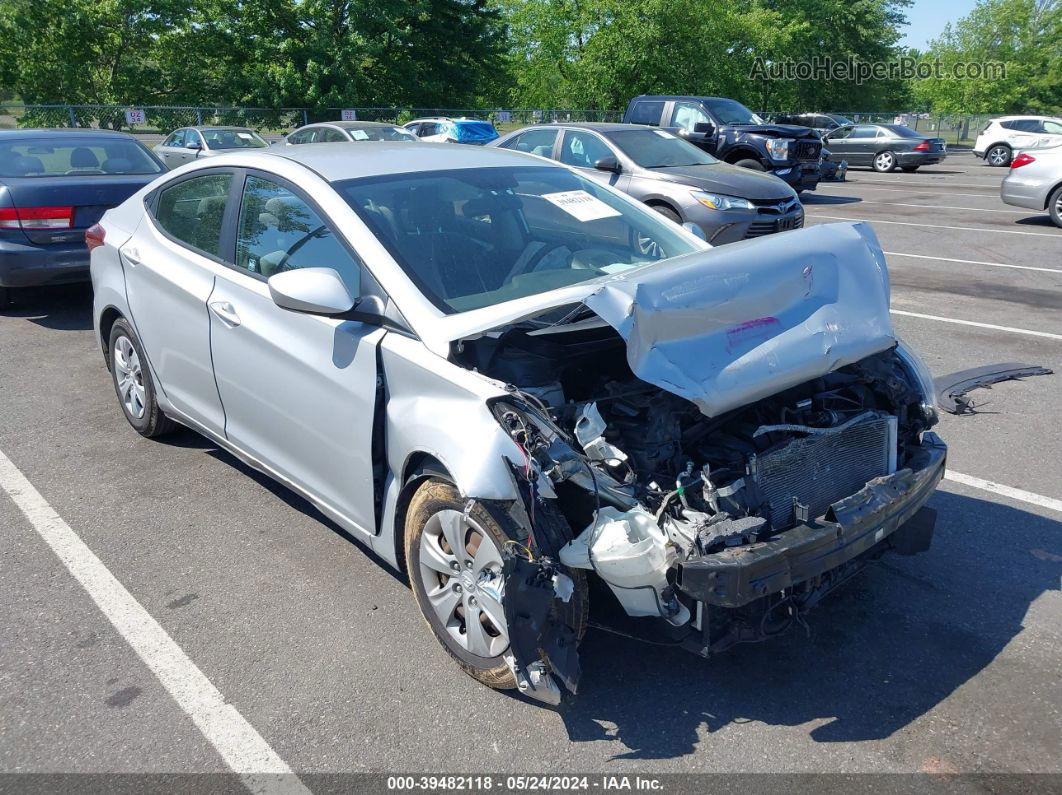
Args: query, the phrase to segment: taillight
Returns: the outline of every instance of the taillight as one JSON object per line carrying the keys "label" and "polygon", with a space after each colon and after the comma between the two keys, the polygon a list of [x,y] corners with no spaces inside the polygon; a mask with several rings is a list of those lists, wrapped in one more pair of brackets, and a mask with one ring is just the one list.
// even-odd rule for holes
{"label": "taillight", "polygon": [[920,152],[925,152],[930,150],[929,140],[924,140],[913,148],[913,151]]}
{"label": "taillight", "polygon": [[90,252],[100,246],[104,245],[105,239],[105,229],[99,224],[95,224],[87,229],[85,235],[85,240],[87,247]]}
{"label": "taillight", "polygon": [[1035,162],[1035,158],[1028,154],[1023,153],[1016,156],[1013,160],[1011,165],[1011,169],[1015,169],[1031,163]]}
{"label": "taillight", "polygon": [[73,227],[74,207],[20,207],[18,208],[0,208],[0,228],[31,230],[67,229]]}

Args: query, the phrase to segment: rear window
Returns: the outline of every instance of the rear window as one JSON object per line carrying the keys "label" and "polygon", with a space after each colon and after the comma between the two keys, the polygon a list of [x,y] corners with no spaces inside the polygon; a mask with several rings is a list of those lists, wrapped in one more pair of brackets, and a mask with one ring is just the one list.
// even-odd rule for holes
{"label": "rear window", "polygon": [[4,142],[0,140],[0,177],[34,177],[151,174],[160,173],[165,169],[138,141],[80,136],[52,137]]}
{"label": "rear window", "polygon": [[262,148],[268,147],[268,143],[251,130],[203,130],[202,134],[209,149],[214,150],[229,150],[233,149]]}
{"label": "rear window", "polygon": [[636,102],[632,108],[628,120],[630,123],[647,125],[659,125],[664,106],[664,102],[652,101]]}
{"label": "rear window", "polygon": [[348,128],[347,132],[354,141],[361,141],[365,140],[376,141],[416,141],[416,137],[410,132],[401,128],[393,127],[366,127],[362,128]]}
{"label": "rear window", "polygon": [[897,137],[908,138],[925,138],[924,134],[919,133],[912,129],[903,125],[884,125],[884,128]]}

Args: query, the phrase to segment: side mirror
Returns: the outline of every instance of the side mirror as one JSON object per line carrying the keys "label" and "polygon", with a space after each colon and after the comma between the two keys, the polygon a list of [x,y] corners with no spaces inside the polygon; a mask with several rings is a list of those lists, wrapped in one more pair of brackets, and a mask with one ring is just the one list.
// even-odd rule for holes
{"label": "side mirror", "polygon": [[202,145],[199,141],[194,141],[185,145],[185,148],[191,150],[202,150]]}
{"label": "side mirror", "polygon": [[707,135],[712,135],[716,129],[713,124],[709,122],[699,122],[694,124],[693,132],[698,134]]}
{"label": "side mirror", "polygon": [[681,226],[690,233],[701,240],[707,242],[707,238],[705,233],[701,226],[698,225],[691,222],[684,222]]}
{"label": "side mirror", "polygon": [[277,306],[294,311],[314,314],[333,315],[345,313],[353,308],[355,301],[338,273],[332,268],[317,267],[296,269],[275,274],[269,278],[267,282],[272,300]]}
{"label": "side mirror", "polygon": [[617,174],[622,172],[622,167],[616,157],[612,156],[608,156],[598,159],[594,164],[594,168],[598,170],[612,172]]}

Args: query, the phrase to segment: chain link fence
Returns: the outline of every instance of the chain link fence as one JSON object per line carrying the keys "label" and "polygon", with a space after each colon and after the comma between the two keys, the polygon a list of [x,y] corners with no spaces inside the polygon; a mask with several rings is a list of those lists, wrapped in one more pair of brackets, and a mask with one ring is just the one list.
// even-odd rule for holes
{"label": "chain link fence", "polygon": [[[178,127],[212,125],[246,126],[267,134],[281,135],[307,123],[340,119],[351,114],[357,119],[401,124],[416,118],[438,116],[480,118],[490,120],[503,132],[536,123],[553,122],[620,122],[623,110],[388,107],[329,108],[323,109],[184,106],[36,105],[0,104],[0,129],[22,127],[78,127],[117,130],[146,135],[164,135]],[[845,112],[840,114],[856,122],[905,124],[916,131],[942,138],[950,145],[970,146],[992,116],[985,114],[934,114],[890,111],[886,112]],[[760,111],[759,116],[768,119],[789,113]]]}

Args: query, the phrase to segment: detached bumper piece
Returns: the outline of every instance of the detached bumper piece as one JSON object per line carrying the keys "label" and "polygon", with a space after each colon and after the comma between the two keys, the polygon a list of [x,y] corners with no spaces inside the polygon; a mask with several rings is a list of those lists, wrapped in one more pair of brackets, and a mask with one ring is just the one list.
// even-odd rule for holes
{"label": "detached bumper piece", "polygon": [[[812,580],[852,562],[898,531],[919,513],[943,475],[947,448],[935,434],[925,433],[921,447],[912,455],[908,467],[893,474],[874,479],[858,492],[833,504],[821,518],[783,532],[765,542],[732,548],[679,563],[675,585],[687,596],[711,606],[741,608],[757,600]],[[931,512],[923,515],[913,527],[896,537],[900,551],[928,548],[934,516]]]}
{"label": "detached bumper piece", "polygon": [[559,705],[562,695],[553,675],[574,695],[577,691],[580,669],[577,651],[578,639],[571,627],[556,618],[553,609],[555,600],[566,601],[572,596],[572,581],[546,558],[532,561],[516,556],[508,556],[503,565],[504,594],[503,606],[510,637],[510,648],[505,657],[516,678],[518,689],[526,695],[552,705]]}
{"label": "detached bumper piece", "polygon": [[957,372],[934,379],[940,409],[956,415],[977,413],[975,404],[966,394],[976,388],[990,388],[992,384],[1010,380],[1020,380],[1026,377],[1053,374],[1052,370],[1039,366],[1017,363],[1001,363]]}

